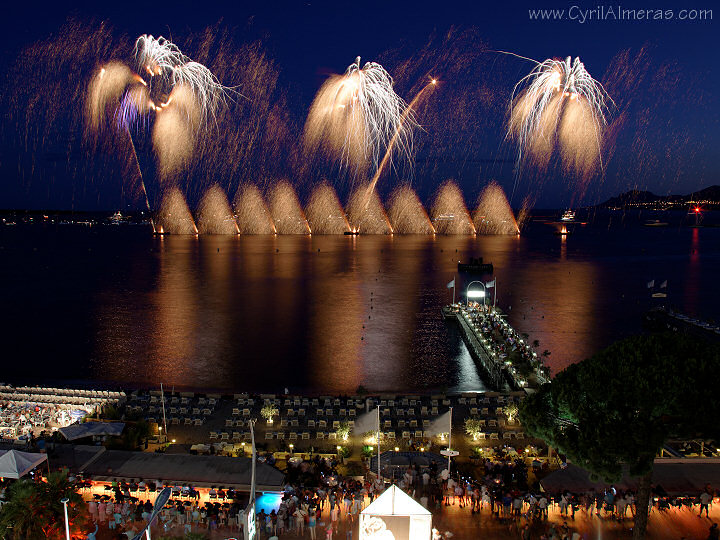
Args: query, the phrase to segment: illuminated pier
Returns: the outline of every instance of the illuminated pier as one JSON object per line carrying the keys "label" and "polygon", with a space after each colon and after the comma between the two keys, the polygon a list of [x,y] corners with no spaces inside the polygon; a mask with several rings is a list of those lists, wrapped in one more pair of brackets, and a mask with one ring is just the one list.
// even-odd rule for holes
{"label": "illuminated pier", "polygon": [[488,381],[495,390],[520,390],[534,388],[550,381],[548,371],[537,354],[506,321],[499,308],[474,305],[453,304],[442,308],[445,318],[454,320],[458,323],[463,339],[476,363],[483,371]]}

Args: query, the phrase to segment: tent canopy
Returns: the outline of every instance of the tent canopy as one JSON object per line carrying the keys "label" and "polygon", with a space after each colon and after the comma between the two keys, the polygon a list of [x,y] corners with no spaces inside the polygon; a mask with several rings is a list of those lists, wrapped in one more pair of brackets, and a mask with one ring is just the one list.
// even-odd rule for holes
{"label": "tent canopy", "polygon": [[[694,458],[674,459],[660,458],[655,460],[653,471],[652,482],[656,489],[660,488],[671,495],[687,495],[694,496],[702,492],[708,483],[715,485],[720,484],[720,459],[714,458]],[[545,477],[541,482],[543,489],[549,493],[557,493],[566,490],[576,493],[580,493],[592,489],[601,491],[607,488],[608,484],[601,482],[592,482],[589,472],[576,465],[568,464],[566,468],[554,472]],[[613,484],[617,490],[638,489],[638,479],[625,474],[621,480]]]}
{"label": "tent canopy", "polygon": [[19,479],[41,463],[47,461],[47,454],[22,452],[17,450],[13,450],[4,451],[0,456],[0,477],[15,479]]}
{"label": "tent canopy", "polygon": [[76,424],[65,427],[59,429],[60,432],[66,439],[71,441],[86,437],[98,435],[104,435],[119,436],[123,431],[125,424],[121,422],[84,422],[86,423]]}
{"label": "tent canopy", "polygon": [[430,516],[431,512],[429,511],[407,494],[395,485],[393,485],[386,490],[360,513],[364,515],[399,516],[416,516],[421,515]]}
{"label": "tent canopy", "polygon": [[[173,454],[108,450],[86,464],[82,472],[97,480],[128,479],[160,479],[166,482],[181,484],[189,483],[196,487],[219,485],[241,490],[249,490],[251,481],[252,460],[248,458],[238,458],[219,456],[200,456],[185,454]],[[257,491],[276,491],[282,488],[285,474],[277,469],[264,463],[257,463],[256,472]]]}

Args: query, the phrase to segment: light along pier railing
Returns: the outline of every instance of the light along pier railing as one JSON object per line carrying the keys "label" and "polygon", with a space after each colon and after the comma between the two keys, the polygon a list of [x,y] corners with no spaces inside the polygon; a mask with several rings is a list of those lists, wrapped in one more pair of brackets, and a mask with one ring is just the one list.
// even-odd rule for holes
{"label": "light along pier railing", "polygon": [[509,389],[518,390],[535,388],[549,381],[548,371],[537,354],[506,321],[500,308],[475,305],[453,304],[444,307],[442,311],[445,318],[454,320],[458,323],[463,339],[475,361],[484,372],[485,376],[494,389],[500,391]]}

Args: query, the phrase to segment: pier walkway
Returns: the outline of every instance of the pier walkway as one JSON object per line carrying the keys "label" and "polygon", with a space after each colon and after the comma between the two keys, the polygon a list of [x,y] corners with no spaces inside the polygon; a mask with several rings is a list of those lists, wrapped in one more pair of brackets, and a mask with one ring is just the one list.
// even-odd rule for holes
{"label": "pier walkway", "polygon": [[472,356],[484,373],[488,381],[498,391],[509,389],[518,390],[535,388],[549,381],[549,374],[541,359],[528,343],[509,325],[498,308],[475,305],[466,306],[461,304],[455,304],[443,307],[443,315],[447,318],[457,321],[463,338]]}

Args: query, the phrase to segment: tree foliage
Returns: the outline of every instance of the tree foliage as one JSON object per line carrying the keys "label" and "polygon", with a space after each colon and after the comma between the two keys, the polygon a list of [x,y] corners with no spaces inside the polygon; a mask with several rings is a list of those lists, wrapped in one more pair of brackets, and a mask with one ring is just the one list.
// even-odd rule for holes
{"label": "tree foliage", "polygon": [[589,359],[571,366],[558,374],[552,382],[524,400],[520,410],[520,420],[529,432],[568,455],[574,462],[594,472],[607,481],[617,480],[621,476],[623,463],[628,466],[632,475],[642,475],[650,470],[654,457],[669,437],[715,436],[719,426],[715,420],[720,403],[713,386],[720,375],[720,350],[705,343],[679,335],[663,334],[636,336],[617,342]]}
{"label": "tree foliage", "polygon": [[626,470],[632,476],[646,478],[648,489],[654,458],[670,437],[716,437],[718,433],[717,415],[720,411],[720,400],[713,386],[720,376],[720,349],[702,341],[675,334],[654,334],[631,337],[615,343],[589,359],[573,365],[558,374],[553,381],[525,399],[520,406],[520,420],[530,434],[542,439],[566,455],[573,462],[608,482],[617,481]]}
{"label": "tree foliage", "polygon": [[68,497],[68,515],[72,533],[80,533],[87,522],[87,510],[75,484],[70,482],[66,471],[50,472],[46,482],[38,482],[28,479],[21,479],[11,484],[6,495],[7,501],[0,511],[0,535],[5,538],[20,539],[50,538],[55,539],[64,538],[64,509],[61,500]]}
{"label": "tree foliage", "polygon": [[267,404],[262,407],[261,411],[261,415],[269,422],[271,421],[273,417],[277,415],[279,411],[277,407],[271,404]]}
{"label": "tree foliage", "polygon": [[475,440],[479,437],[483,430],[483,424],[482,420],[475,418],[469,417],[465,419],[465,432]]}

